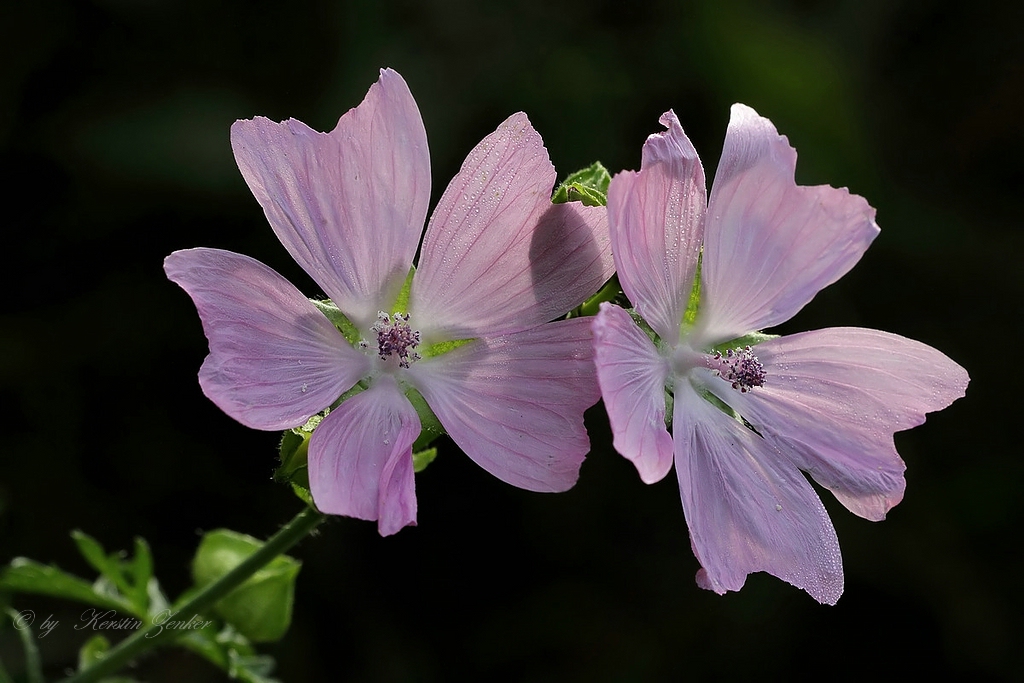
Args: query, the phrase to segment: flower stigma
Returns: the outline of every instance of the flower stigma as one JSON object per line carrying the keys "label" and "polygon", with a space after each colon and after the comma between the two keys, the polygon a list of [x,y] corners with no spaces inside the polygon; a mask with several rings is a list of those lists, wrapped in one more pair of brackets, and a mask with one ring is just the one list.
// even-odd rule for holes
{"label": "flower stigma", "polygon": [[732,388],[744,393],[748,392],[754,387],[759,387],[764,385],[766,377],[764,367],[754,354],[750,346],[741,348],[731,349],[723,353],[716,351],[705,361],[714,374],[731,383]]}

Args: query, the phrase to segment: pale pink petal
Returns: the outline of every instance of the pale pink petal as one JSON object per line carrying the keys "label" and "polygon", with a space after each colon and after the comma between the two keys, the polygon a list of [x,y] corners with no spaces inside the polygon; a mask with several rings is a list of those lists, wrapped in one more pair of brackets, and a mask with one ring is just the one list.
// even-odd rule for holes
{"label": "pale pink petal", "polygon": [[669,370],[668,362],[625,310],[612,304],[602,303],[600,311],[593,321],[596,373],[613,434],[613,445],[618,452],[634,463],[642,480],[648,484],[660,481],[670,470],[673,460],[673,443],[665,422],[665,384]]}
{"label": "pale pink petal", "polygon": [[164,261],[166,276],[186,290],[196,306],[211,349],[198,375],[203,392],[226,413],[246,426],[258,429],[279,430],[299,426],[335,400],[369,370],[368,358],[354,349],[337,330],[293,285],[267,266],[247,256],[216,249],[199,248],[173,252]]}
{"label": "pale pink petal", "polygon": [[360,105],[343,115],[331,134],[318,133],[295,119],[278,124],[261,117],[237,122],[232,126],[231,141],[238,166],[283,246],[345,314],[361,326],[369,324],[380,309],[392,304],[411,267],[428,208],[430,189],[430,169],[425,131],[415,102],[400,74],[385,68]]}
{"label": "pale pink petal", "polygon": [[765,571],[804,590],[821,603],[835,604],[843,591],[843,572],[837,537],[826,511],[811,486],[798,469],[759,436],[697,394],[685,380],[677,384],[673,415],[676,468],[683,506],[691,536],[691,544],[703,569],[698,574],[698,584],[720,594],[741,589],[749,573]]}
{"label": "pale pink petal", "polygon": [[430,321],[424,335],[442,338],[468,338],[520,331],[561,316],[598,290],[614,271],[607,232],[607,215],[604,207],[586,207],[577,202],[554,205],[549,201],[556,175],[541,138],[523,112],[512,115],[474,148],[445,192],[430,219],[412,289],[411,308],[416,319]]}
{"label": "pale pink petal", "polygon": [[924,423],[926,413],[942,409],[964,394],[969,379],[965,370],[941,353],[925,344],[884,332],[855,328],[831,328],[773,339],[756,346],[756,353],[767,373],[765,384],[741,395],[722,383],[717,391],[771,443],[831,492],[852,512],[867,519],[879,520],[903,498],[905,465],[896,452],[892,434]]}
{"label": "pale pink petal", "polygon": [[751,108],[736,104],[734,108],[709,203],[702,268],[703,292],[701,315],[701,339],[711,344],[776,325],[789,319],[825,287],[837,280],[854,266],[880,230],[874,222],[875,212],[862,197],[829,186],[799,187],[794,180],[796,153],[768,119],[758,116]]}
{"label": "pale pink petal", "polygon": [[574,484],[589,444],[582,413],[600,397],[595,376],[589,318],[577,318],[543,325],[530,330],[499,337],[479,339],[440,356],[422,359],[412,365],[409,374],[448,434],[468,456],[490,473],[513,486],[536,491],[565,491]]}
{"label": "pale pink petal", "polygon": [[621,172],[612,179],[608,196],[609,225],[616,268],[622,288],[638,312],[670,346],[679,340],[679,330],[694,282],[703,234],[706,200],[705,179],[702,165],[691,143],[684,133],[674,113],[670,109],[659,121],[669,130],[649,137],[644,145],[641,172]]}
{"label": "pale pink petal", "polygon": [[347,399],[317,426],[309,445],[309,470],[310,490],[317,507],[321,512],[378,521],[380,535],[392,535],[405,526],[415,524],[417,508],[411,447],[420,432],[420,423],[416,411],[389,374],[376,379],[370,388]]}

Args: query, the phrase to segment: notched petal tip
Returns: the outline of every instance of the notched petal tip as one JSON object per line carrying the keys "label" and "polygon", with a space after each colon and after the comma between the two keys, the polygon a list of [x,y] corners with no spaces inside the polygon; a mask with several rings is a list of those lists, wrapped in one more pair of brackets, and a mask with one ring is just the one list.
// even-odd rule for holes
{"label": "notched petal tip", "polygon": [[845,275],[857,262],[880,231],[874,221],[875,211],[863,197],[827,185],[803,186],[795,183],[796,152],[770,121],[744,105],[734,106],[709,202],[702,274],[702,339],[711,344],[781,323],[792,317],[821,290]]}
{"label": "notched petal tip", "polygon": [[414,258],[429,204],[430,174],[426,135],[418,108],[405,82],[397,72],[384,70],[359,104],[342,115],[331,132],[322,133],[292,118],[279,124],[262,117],[237,122],[232,126],[231,143],[239,169],[284,247],[342,311],[353,320],[371,321],[384,300],[393,299]]}
{"label": "notched petal tip", "polygon": [[183,288],[195,304],[211,349],[200,371],[199,380],[204,393],[229,416],[252,428],[274,431],[299,426],[355,383],[367,370],[366,357],[353,350],[328,320],[289,282],[266,265],[249,257],[224,250],[198,248],[173,252],[163,262],[168,278]]}
{"label": "notched petal tip", "polygon": [[805,591],[820,602],[833,604],[842,593],[843,575],[841,555],[835,531],[823,505],[806,478],[768,443],[712,405],[691,388],[677,382],[673,418],[673,436],[675,443],[675,468],[694,553],[706,572],[701,585],[718,593],[739,590],[750,573],[766,572]]}
{"label": "notched petal tip", "polygon": [[598,290],[613,272],[605,209],[569,203],[553,205],[550,199],[557,175],[542,140],[525,113],[517,112],[506,119],[468,154],[458,174],[452,179],[429,221],[409,302],[416,315],[428,319],[437,335],[474,337],[516,333],[560,317]]}
{"label": "notched petal tip", "polygon": [[323,420],[314,433],[309,446],[309,467],[310,489],[317,508],[326,513],[377,521],[380,535],[392,535],[404,527],[416,524],[417,509],[411,448],[420,432],[421,426],[417,413],[392,380],[383,377],[369,389],[346,400]]}
{"label": "notched petal tip", "polygon": [[643,147],[641,169],[646,169],[656,164],[667,163],[679,165],[684,162],[695,163],[700,170],[700,179],[703,186],[703,172],[698,155],[692,143],[684,132],[678,119],[673,110],[669,110],[659,118],[659,122],[666,127],[666,131],[649,135]]}

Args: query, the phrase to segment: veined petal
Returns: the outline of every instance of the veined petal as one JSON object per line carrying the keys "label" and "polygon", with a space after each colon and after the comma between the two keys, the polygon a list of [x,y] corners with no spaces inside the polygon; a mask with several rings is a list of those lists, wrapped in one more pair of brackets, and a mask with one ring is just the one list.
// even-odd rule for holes
{"label": "veined petal", "polygon": [[187,291],[197,308],[211,349],[198,375],[204,394],[226,413],[246,426],[267,431],[297,427],[335,400],[369,370],[368,358],[354,349],[337,330],[291,283],[267,266],[247,256],[217,249],[198,248],[173,252],[163,262],[167,277]]}
{"label": "veined petal", "polygon": [[722,397],[756,427],[765,439],[834,494],[852,512],[867,519],[879,520],[902,499],[905,483],[903,475],[905,466],[896,451],[892,433],[924,423],[926,413],[941,410],[963,395],[969,379],[965,370],[941,353],[927,345],[893,334],[860,328],[831,328],[773,339],[757,345],[757,355],[766,370],[766,384],[742,395],[726,388]]}
{"label": "veined petal", "polygon": [[415,410],[389,374],[376,379],[370,388],[347,399],[317,426],[309,444],[309,470],[310,490],[317,508],[322,512],[378,521],[380,535],[390,535],[415,522],[417,509],[411,448],[422,427]]}
{"label": "veined petal", "polygon": [[875,212],[862,197],[829,186],[799,187],[794,180],[796,153],[768,119],[758,116],[751,108],[737,104],[732,107],[732,115],[709,203],[702,270],[703,290],[700,317],[701,337],[710,344],[738,337],[752,330],[764,329],[788,320],[825,287],[834,282],[853,267],[880,231],[874,221]]}
{"label": "veined petal", "polygon": [[380,309],[394,301],[411,267],[427,212],[430,190],[430,171],[426,135],[415,101],[400,74],[385,68],[360,105],[343,115],[332,133],[318,133],[296,119],[277,124],[263,117],[236,122],[231,129],[231,142],[239,168],[282,244],[341,310],[360,326],[368,325]]}
{"label": "veined petal", "polygon": [[549,201],[556,175],[542,140],[523,112],[512,115],[474,148],[445,192],[430,219],[411,293],[411,307],[417,319],[431,321],[426,337],[468,338],[517,332],[561,316],[598,290],[614,271],[607,231],[607,215],[604,207],[587,207],[575,202],[555,205]]}
{"label": "veined petal", "polygon": [[567,491],[575,482],[589,444],[582,413],[599,399],[594,369],[590,321],[584,317],[546,324],[523,332],[477,340],[442,355],[417,361],[409,371],[414,383],[455,443],[475,462],[501,480],[529,491]]}
{"label": "veined petal", "polygon": [[665,384],[669,370],[668,364],[648,337],[634,322],[625,310],[612,304],[602,303],[600,311],[593,321],[596,374],[613,433],[613,445],[618,452],[635,464],[643,482],[650,484],[659,481],[668,473],[673,461],[673,443],[665,422]]}
{"label": "veined petal", "polygon": [[616,269],[622,288],[639,313],[670,346],[679,341],[679,330],[692,288],[703,238],[706,197],[704,172],[696,152],[683,131],[674,113],[670,110],[659,119],[668,131],[649,136],[644,146],[640,173],[628,171],[617,174],[611,181],[608,197],[609,226]]}
{"label": "veined petal", "polygon": [[691,536],[691,544],[702,568],[697,577],[698,584],[719,594],[740,589],[749,573],[765,571],[804,590],[821,603],[835,604],[843,591],[843,573],[838,541],[830,519],[815,492],[799,470],[760,437],[698,395],[685,380],[677,384],[673,415],[676,468],[683,506]]}

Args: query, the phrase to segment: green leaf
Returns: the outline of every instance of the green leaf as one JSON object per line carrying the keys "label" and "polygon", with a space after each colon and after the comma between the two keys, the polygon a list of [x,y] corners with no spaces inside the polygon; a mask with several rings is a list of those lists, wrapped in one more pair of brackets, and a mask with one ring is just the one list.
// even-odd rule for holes
{"label": "green leaf", "polygon": [[414,473],[418,473],[425,469],[437,456],[437,447],[432,447],[421,451],[413,452],[412,456],[414,467]]}
{"label": "green leaf", "polygon": [[[242,634],[254,642],[276,641],[282,637],[290,624],[294,593],[294,584],[302,563],[286,555],[279,555],[215,605],[214,611],[231,624]],[[225,529],[205,533],[193,561],[193,576],[197,589],[205,586],[221,577],[259,549],[264,544],[255,538]]]}
{"label": "green leaf", "polygon": [[133,615],[143,617],[147,614],[149,605],[148,588],[153,572],[153,561],[148,545],[144,539],[135,537],[135,553],[131,561],[126,561],[124,551],[107,555],[100,543],[80,530],[75,530],[70,533],[83,557],[100,573],[101,577],[94,586],[97,591],[107,594],[121,594],[131,603]]}
{"label": "green leaf", "polygon": [[136,608],[137,613],[147,614],[150,604],[149,590],[154,568],[152,556],[147,542],[142,537],[135,537],[134,554],[132,560],[125,564],[125,570],[131,580],[131,588],[127,594],[127,596]]}
{"label": "green leaf", "polygon": [[80,578],[66,573],[56,567],[44,565],[26,558],[13,559],[0,575],[0,589],[70,599],[88,604],[133,613],[133,605],[115,592],[106,587],[110,584],[101,583],[91,584]]}
{"label": "green leaf", "polygon": [[150,614],[158,614],[169,608],[169,602],[160,587],[158,580],[153,576],[148,582],[146,591],[149,611]]}
{"label": "green leaf", "polygon": [[579,201],[587,206],[605,206],[607,202],[607,192],[611,177],[607,170],[600,162],[596,162],[590,166],[570,174],[555,190],[551,201],[556,204],[574,201]]}
{"label": "green leaf", "polygon": [[251,683],[279,683],[268,676],[276,665],[273,657],[257,655],[250,641],[228,623],[222,627],[211,625],[205,628],[189,632],[175,643],[201,656],[225,672],[231,679]]}
{"label": "green leaf", "polygon": [[102,635],[98,634],[91,638],[79,649],[78,664],[78,670],[81,671],[94,664],[105,656],[110,647],[110,643],[108,639]]}
{"label": "green leaf", "polygon": [[233,650],[228,650],[229,666],[228,671],[229,677],[249,683],[278,683],[277,679],[268,678],[277,664],[270,655],[239,655]]}
{"label": "green leaf", "polygon": [[[219,639],[221,631],[219,627],[212,624],[204,628],[188,631],[180,638],[175,643],[203,657],[222,670],[227,671],[228,663],[226,650],[227,644]],[[249,651],[253,650],[245,638],[229,627],[227,627]]]}
{"label": "green leaf", "polygon": [[113,568],[104,550],[100,543],[80,530],[72,530],[71,535],[80,552],[90,565],[102,575],[106,576],[113,581],[120,580],[123,584],[123,578],[115,565]]}

